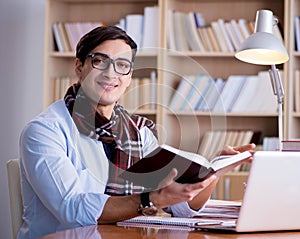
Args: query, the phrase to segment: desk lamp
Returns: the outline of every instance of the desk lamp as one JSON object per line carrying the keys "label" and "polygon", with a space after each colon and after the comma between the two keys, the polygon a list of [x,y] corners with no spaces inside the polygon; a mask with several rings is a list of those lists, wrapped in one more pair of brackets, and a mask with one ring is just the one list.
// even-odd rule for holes
{"label": "desk lamp", "polygon": [[282,43],[273,33],[273,26],[278,23],[277,19],[273,17],[272,11],[268,10],[258,10],[256,14],[255,26],[254,33],[247,38],[242,44],[239,50],[235,55],[236,58],[242,61],[253,64],[262,65],[270,65],[271,69],[269,70],[270,76],[271,81],[274,93],[277,97],[278,107],[278,150],[281,151],[282,149],[283,129],[282,128],[282,106],[283,102],[284,92],[278,69],[276,68],[275,64],[281,64],[287,62],[289,58],[288,54],[285,48]]}

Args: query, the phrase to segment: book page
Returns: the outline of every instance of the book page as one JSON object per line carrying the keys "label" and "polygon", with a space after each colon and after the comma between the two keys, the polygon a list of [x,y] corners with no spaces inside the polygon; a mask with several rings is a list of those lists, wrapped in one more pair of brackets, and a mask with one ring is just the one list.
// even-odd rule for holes
{"label": "book page", "polygon": [[248,151],[246,151],[241,153],[233,155],[222,155],[217,157],[211,161],[212,167],[215,171],[221,169],[238,162],[248,158],[252,156],[252,154]]}
{"label": "book page", "polygon": [[200,165],[202,165],[208,168],[212,166],[210,162],[204,157],[198,154],[186,151],[180,150],[171,146],[165,144],[160,147],[170,151],[174,153],[190,160]]}
{"label": "book page", "polygon": [[229,165],[231,165],[242,160],[250,157],[251,153],[247,151],[245,152],[234,155],[222,155],[215,158],[210,161],[209,161],[204,157],[198,154],[181,150],[171,147],[173,146],[165,145],[160,146],[174,153],[183,157],[187,158],[192,161],[208,168],[213,168],[215,172],[216,171]]}

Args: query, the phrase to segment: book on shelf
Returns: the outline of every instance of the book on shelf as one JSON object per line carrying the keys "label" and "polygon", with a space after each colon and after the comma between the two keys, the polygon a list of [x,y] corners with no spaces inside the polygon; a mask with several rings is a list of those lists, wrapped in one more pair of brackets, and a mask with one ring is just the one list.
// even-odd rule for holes
{"label": "book on shelf", "polygon": [[[261,112],[266,113],[277,113],[277,103],[276,98],[274,94],[270,79],[269,72],[267,71],[261,71],[256,75],[250,75],[246,76],[246,80],[243,87],[240,92],[238,97],[234,103],[232,107],[231,112],[257,113]],[[279,72],[282,74],[282,71]]]}
{"label": "book on shelf", "polygon": [[243,35],[237,21],[235,19],[231,19],[230,22],[232,26],[233,31],[234,31],[240,46],[245,39],[243,36]]}
{"label": "book on shelf", "polygon": [[118,103],[123,106],[129,110],[135,110],[139,109],[146,110],[154,110],[156,107],[156,102],[155,98],[156,94],[156,72],[154,71],[150,73],[150,77],[142,77],[144,78],[133,77],[131,83],[127,88],[125,92],[119,100]]}
{"label": "book on shelf", "polygon": [[138,92],[139,96],[139,101],[140,109],[146,109],[150,110],[151,109],[155,109],[155,82],[152,81],[154,80],[148,77],[144,77],[139,80],[139,88]]}
{"label": "book on shelf", "polygon": [[240,45],[240,43],[237,36],[236,35],[235,30],[234,32],[233,27],[231,23],[232,22],[226,22],[225,25],[225,27],[228,33],[230,39],[233,45],[235,51],[237,51],[239,49]]}
{"label": "book on shelf", "polygon": [[279,149],[278,146],[279,138],[277,137],[265,136],[263,139],[262,147],[262,151],[277,151]]}
{"label": "book on shelf", "polygon": [[295,74],[295,79],[294,84],[295,82],[294,89],[294,108],[295,112],[300,112],[300,71],[298,70],[296,70],[294,74]]}
{"label": "book on shelf", "polygon": [[139,108],[142,109],[151,109],[151,99],[152,101],[151,92],[151,80],[149,77],[145,77],[138,80],[140,81],[139,86],[138,94],[140,95],[139,100]]}
{"label": "book on shelf", "polygon": [[207,29],[206,27],[199,27],[198,26],[197,31],[201,40],[203,44],[204,50],[207,52],[212,52],[214,51],[213,46],[210,39],[209,38],[208,34]]}
{"label": "book on shelf", "polygon": [[247,26],[248,22],[249,21],[243,18],[239,18],[237,21],[239,26],[242,33],[243,38],[244,40],[249,37],[252,33],[251,31],[250,33],[250,28]]}
{"label": "book on shelf", "polygon": [[89,31],[98,26],[106,25],[104,23],[100,22],[55,22],[52,27],[53,28],[54,40],[58,48],[57,50],[60,52],[67,52],[71,51],[75,52],[76,48],[76,46],[81,37]]}
{"label": "book on shelf", "polygon": [[57,22],[55,22],[52,26],[53,35],[54,37],[54,41],[57,51],[62,52],[66,51],[65,50],[64,44],[63,42],[61,33],[58,25],[60,24]]}
{"label": "book on shelf", "polygon": [[220,27],[217,21],[213,21],[210,23],[215,36],[217,40],[219,46],[221,50],[221,52],[229,52],[229,51],[226,44],[225,36],[224,36]]}
{"label": "book on shelf", "polygon": [[201,12],[194,12],[194,14],[196,25],[197,28],[204,27],[206,25],[204,16],[203,15]]}
{"label": "book on shelf", "polygon": [[235,101],[231,109],[231,112],[249,112],[250,110],[251,105],[254,105],[253,111],[257,110],[258,112],[258,107],[256,110],[255,107],[256,103],[255,103],[257,95],[257,91],[260,85],[260,80],[258,76],[256,75],[248,75],[247,77],[246,75],[246,80],[240,92],[238,97]]}
{"label": "book on shelf", "polygon": [[221,31],[222,32],[225,39],[225,41],[227,48],[230,51],[228,52],[233,52],[237,49],[234,49],[233,45],[226,28],[225,25],[225,20],[221,18],[220,17],[217,21],[218,25],[219,24]]}
{"label": "book on shelf", "polygon": [[172,50],[176,50],[175,36],[174,27],[173,14],[173,10],[169,9],[167,11],[167,44],[168,48]]}
{"label": "book on shelf", "polygon": [[187,37],[188,37],[186,33],[187,33],[185,21],[185,13],[177,11],[174,11],[173,14],[173,24],[175,40],[176,50],[181,51],[188,51],[189,49],[188,41]]}
{"label": "book on shelf", "polygon": [[181,111],[189,110],[193,109],[192,103],[193,105],[194,103],[192,102],[196,101],[199,95],[198,93],[199,93],[198,89],[200,85],[201,81],[201,78],[197,76],[199,75],[195,75],[193,76],[189,76],[192,80],[192,84],[189,86],[191,86],[179,109]]}
{"label": "book on shelf", "polygon": [[209,83],[211,79],[209,75],[201,73],[197,75],[194,81],[191,89],[190,89],[188,94],[184,101],[184,103],[180,108],[180,110],[196,110],[197,106],[201,104],[202,100],[203,97],[207,89]]}
{"label": "book on shelf", "polygon": [[209,25],[209,26],[206,27],[206,30],[208,34],[208,36],[212,44],[213,48],[215,52],[221,52],[221,48],[220,47],[216,36],[212,28],[213,27]]}
{"label": "book on shelf", "polygon": [[176,90],[174,90],[174,94],[173,94],[169,105],[170,109],[175,110],[179,110],[182,104],[185,102],[186,98],[186,97],[193,86],[193,83],[195,79],[195,76],[191,75],[185,75],[187,76],[183,76]]}
{"label": "book on shelf", "polygon": [[[172,97],[170,101],[170,109],[183,111],[187,110],[204,111],[210,111],[218,113],[230,112],[241,113],[277,113],[277,103],[270,80],[270,76],[268,71],[261,71],[256,75],[229,75],[226,81],[221,78],[212,79],[207,75],[203,73],[200,73],[196,75],[188,75],[183,77]],[[300,98],[298,92],[299,90],[297,77],[299,77],[296,70],[295,85],[295,110],[300,104]],[[278,72],[282,75],[282,71]],[[198,77],[202,77],[201,81]]]}
{"label": "book on shelf", "polygon": [[[278,105],[276,95],[275,97],[270,77],[270,73],[267,71],[261,71],[258,73],[259,81],[260,79],[259,88],[260,92],[257,92],[257,97],[261,97],[260,98],[256,98],[256,101],[260,102],[260,104],[258,108],[260,112],[277,113]],[[279,72],[281,79],[283,79],[283,72],[281,69]]]}
{"label": "book on shelf", "polygon": [[261,132],[248,129],[249,130],[209,130],[205,132],[201,140],[201,141],[198,152],[201,156],[202,155],[207,158],[211,158],[214,154],[222,149],[226,145],[245,145],[251,143],[255,143],[256,145],[259,141],[260,143]]}
{"label": "book on shelf", "polygon": [[81,37],[78,28],[79,23],[78,25],[76,22],[65,22],[65,28],[67,33],[71,48],[72,52],[75,52],[76,48],[76,46]]}
{"label": "book on shelf", "polygon": [[245,82],[245,76],[241,75],[230,75],[226,81],[226,82],[222,91],[213,109],[213,112],[230,112],[232,107],[232,106],[237,98]]}
{"label": "book on shelf", "polygon": [[252,155],[249,151],[233,155],[224,155],[218,156],[209,161],[204,157],[198,154],[177,149],[168,145],[160,145],[156,149],[146,156],[121,173],[120,176],[124,179],[147,188],[154,189],[158,187],[160,182],[168,175],[172,168],[176,168],[178,172],[178,176],[174,179],[177,183],[192,183],[201,182],[213,174],[221,175],[229,171],[239,164],[243,163],[247,159]]}
{"label": "book on shelf", "polygon": [[205,47],[204,49],[203,43],[198,33],[197,28],[194,12],[190,12],[184,15],[184,23],[187,37],[186,37],[189,47],[192,51],[196,51],[205,52]]}
{"label": "book on shelf", "polygon": [[62,37],[62,41],[64,46],[64,51],[68,52],[72,50],[69,39],[67,33],[65,26],[65,24],[61,22],[58,22],[58,27],[61,34],[59,35]]}
{"label": "book on shelf", "polygon": [[125,18],[125,29],[127,33],[136,43],[138,48],[141,48],[143,32],[143,25],[144,15],[142,14],[127,14]]}
{"label": "book on shelf", "polygon": [[141,45],[142,50],[150,50],[159,46],[158,38],[158,34],[154,34],[159,30],[157,30],[159,25],[159,10],[158,6],[147,6],[144,8],[144,12],[143,31]]}
{"label": "book on shelf", "polygon": [[225,84],[225,83],[224,79],[220,78],[218,78],[212,80],[206,93],[203,97],[204,97],[204,99],[202,103],[199,107],[200,108],[196,108],[196,110],[205,111],[212,111],[216,102],[220,96],[220,95]]}
{"label": "book on shelf", "polygon": [[55,77],[53,80],[53,101],[55,101],[64,97],[68,88],[77,81],[77,77],[73,76],[63,76],[59,77]]}
{"label": "book on shelf", "polygon": [[130,110],[136,110],[141,106],[140,101],[140,92],[141,88],[140,85],[142,82],[139,78],[133,77],[135,78],[132,78],[130,85],[129,85],[119,101],[119,103],[127,109]]}
{"label": "book on shelf", "polygon": [[300,24],[299,20],[300,22],[300,18],[299,16],[295,16],[297,17],[294,17],[294,27],[295,43],[295,51],[300,51]]}
{"label": "book on shelf", "polygon": [[300,139],[292,139],[288,140],[282,140],[282,151],[295,151],[300,152]]}
{"label": "book on shelf", "polygon": [[199,95],[198,99],[196,103],[193,107],[194,110],[202,110],[202,108],[206,103],[206,98],[210,92],[211,86],[211,85],[215,84],[214,79],[213,79],[207,74],[203,74],[202,77],[202,81],[201,88],[199,88]]}

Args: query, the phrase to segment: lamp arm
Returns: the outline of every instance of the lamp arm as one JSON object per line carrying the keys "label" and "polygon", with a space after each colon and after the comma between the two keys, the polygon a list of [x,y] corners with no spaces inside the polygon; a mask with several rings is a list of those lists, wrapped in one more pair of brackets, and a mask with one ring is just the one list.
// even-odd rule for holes
{"label": "lamp arm", "polygon": [[280,76],[279,71],[276,67],[275,65],[271,65],[271,69],[269,71],[271,82],[273,88],[274,94],[275,95],[277,96],[277,102],[282,104],[284,95],[284,90]]}
{"label": "lamp arm", "polygon": [[278,109],[278,150],[280,151],[282,150],[283,130],[283,122],[282,117],[283,119],[282,107],[283,103],[284,91],[282,83],[279,72],[275,65],[271,65],[271,69],[269,71],[271,82],[273,89],[274,93],[277,97]]}

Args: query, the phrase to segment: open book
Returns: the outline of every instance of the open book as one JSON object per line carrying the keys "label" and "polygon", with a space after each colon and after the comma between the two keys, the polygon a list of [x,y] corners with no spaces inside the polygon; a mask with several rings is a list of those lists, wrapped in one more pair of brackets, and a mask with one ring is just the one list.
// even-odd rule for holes
{"label": "open book", "polygon": [[252,155],[249,151],[233,155],[225,155],[219,156],[210,161],[200,155],[193,153],[180,150],[167,145],[161,145],[152,152],[125,171],[119,176],[141,186],[153,189],[157,188],[158,184],[168,175],[172,168],[177,168],[178,174],[175,180],[180,183],[194,183],[202,181],[211,175],[216,173],[222,174],[229,171]]}

